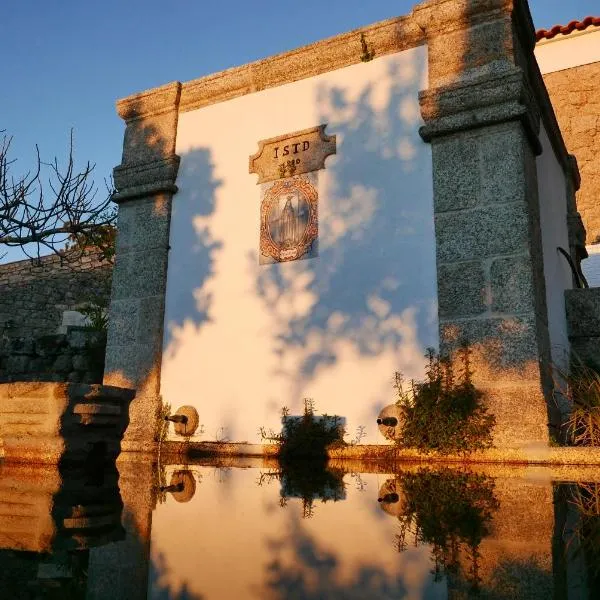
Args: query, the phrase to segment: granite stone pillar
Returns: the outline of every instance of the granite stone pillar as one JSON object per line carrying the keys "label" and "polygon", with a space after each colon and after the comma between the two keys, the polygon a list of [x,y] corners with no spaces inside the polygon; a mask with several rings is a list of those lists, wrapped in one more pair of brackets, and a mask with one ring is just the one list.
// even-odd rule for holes
{"label": "granite stone pillar", "polygon": [[130,422],[122,444],[124,451],[152,451],[155,443],[155,430],[160,403],[159,388],[171,205],[180,158],[174,153],[181,83],[172,83],[131,97],[117,103],[118,113],[126,122],[122,162],[113,172],[117,192],[114,199],[119,205],[115,268],[113,275],[104,382],[137,389],[136,397],[130,407]]}
{"label": "granite stone pillar", "polygon": [[541,150],[539,139],[540,117],[530,79],[529,64],[533,59],[534,29],[526,3],[519,0],[436,0],[417,6],[413,14],[425,33],[429,50],[429,88],[420,95],[421,110],[425,123],[420,134],[432,146],[439,311],[440,351],[451,356],[463,341],[468,342],[473,352],[474,383],[485,392],[497,421],[495,446],[529,448],[548,444],[548,421],[557,419],[551,398],[550,352],[540,225],[536,156]]}

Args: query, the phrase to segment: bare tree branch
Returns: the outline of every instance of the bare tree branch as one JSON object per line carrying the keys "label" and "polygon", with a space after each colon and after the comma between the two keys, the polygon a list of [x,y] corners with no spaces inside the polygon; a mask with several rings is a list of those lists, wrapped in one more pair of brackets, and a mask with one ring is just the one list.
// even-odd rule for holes
{"label": "bare tree branch", "polygon": [[0,144],[0,246],[20,247],[24,254],[33,259],[38,259],[46,251],[53,252],[65,260],[77,260],[87,250],[94,246],[100,258],[112,260],[114,249],[116,211],[111,202],[113,191],[112,181],[106,183],[107,195],[104,199],[97,201],[97,189],[92,178],[95,165],[88,162],[81,171],[76,171],[73,154],[73,135],[71,131],[67,164],[62,169],[56,158],[50,163],[42,162],[37,145],[35,169],[15,178],[12,171],[16,159],[9,158],[12,138],[3,134]]}

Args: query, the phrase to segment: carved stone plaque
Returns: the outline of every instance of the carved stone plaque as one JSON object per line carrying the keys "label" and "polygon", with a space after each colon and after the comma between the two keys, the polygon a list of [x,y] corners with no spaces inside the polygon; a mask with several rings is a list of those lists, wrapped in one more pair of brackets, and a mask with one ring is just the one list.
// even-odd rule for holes
{"label": "carved stone plaque", "polygon": [[281,136],[260,141],[258,152],[249,159],[249,172],[258,174],[259,178],[257,184],[311,172],[324,168],[325,159],[329,156],[336,153],[336,135],[329,136],[324,132],[326,125],[321,125],[316,127]]}

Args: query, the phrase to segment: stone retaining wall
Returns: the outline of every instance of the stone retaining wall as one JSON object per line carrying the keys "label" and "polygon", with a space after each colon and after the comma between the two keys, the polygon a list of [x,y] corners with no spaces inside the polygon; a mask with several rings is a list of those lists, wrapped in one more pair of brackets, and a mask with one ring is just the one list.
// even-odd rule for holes
{"label": "stone retaining wall", "polygon": [[41,336],[34,339],[28,338],[4,337],[0,338],[0,383],[18,381],[40,381],[98,383],[102,382],[106,336],[105,332],[73,327],[68,329],[67,334],[57,334]]}
{"label": "stone retaining wall", "polygon": [[99,261],[95,254],[90,253],[73,262],[61,262],[60,257],[56,255],[44,257],[37,263],[27,260],[0,265],[0,335],[6,334],[14,337],[31,339],[44,335],[56,333],[62,322],[63,312],[67,310],[76,310],[83,305],[90,303],[107,306],[109,302],[112,273],[112,265],[105,261]]}
{"label": "stone retaining wall", "polygon": [[566,301],[567,317],[571,347],[574,356],[590,366],[595,367],[600,371],[600,288],[591,288],[589,289],[575,289],[566,291]]}

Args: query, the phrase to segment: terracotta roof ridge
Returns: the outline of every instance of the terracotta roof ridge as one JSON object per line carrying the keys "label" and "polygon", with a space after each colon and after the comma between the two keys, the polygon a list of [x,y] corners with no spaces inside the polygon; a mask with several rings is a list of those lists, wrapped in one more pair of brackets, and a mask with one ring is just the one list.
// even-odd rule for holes
{"label": "terracotta roof ridge", "polygon": [[536,37],[537,41],[544,39],[551,39],[560,34],[567,35],[575,31],[581,31],[591,26],[600,26],[600,17],[589,16],[581,20],[573,20],[565,26],[561,25],[557,25],[549,29],[542,29],[536,32]]}

